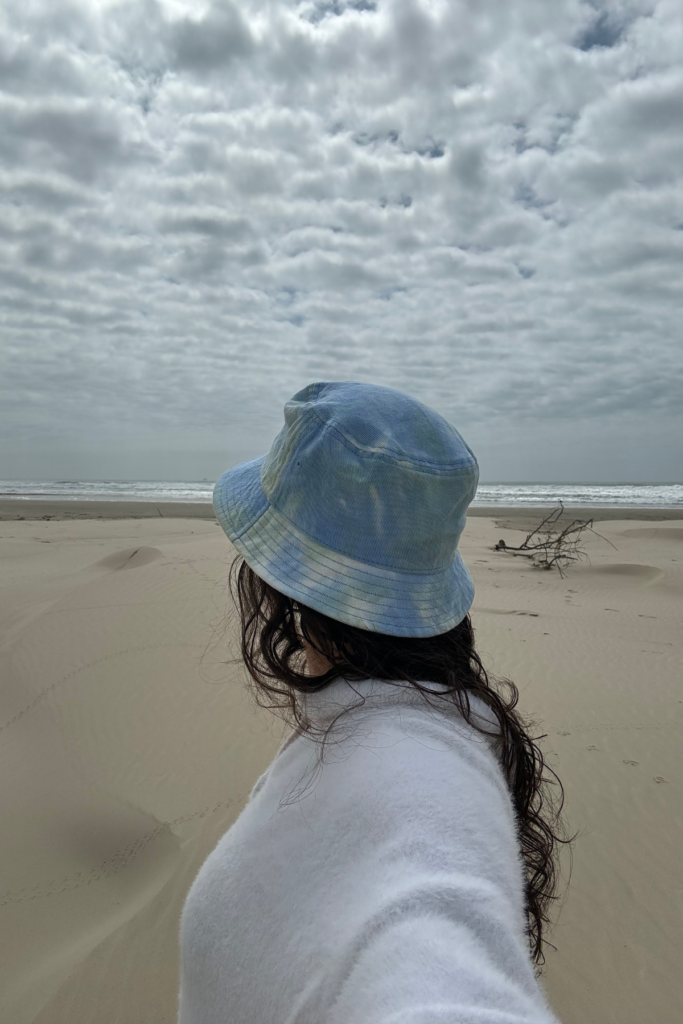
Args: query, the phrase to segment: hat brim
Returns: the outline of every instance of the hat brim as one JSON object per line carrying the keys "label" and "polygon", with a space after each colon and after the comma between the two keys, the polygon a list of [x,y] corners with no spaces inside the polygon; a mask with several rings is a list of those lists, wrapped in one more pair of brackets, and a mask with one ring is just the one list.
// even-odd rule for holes
{"label": "hat brim", "polygon": [[218,521],[234,546],[256,573],[279,592],[332,618],[360,628],[388,635],[426,637],[446,632],[464,619],[474,600],[474,583],[459,551],[450,565],[443,570],[420,573],[400,571],[358,561],[323,545],[300,530],[269,502],[261,487],[263,456],[234,467],[221,476],[214,487],[213,502]]}

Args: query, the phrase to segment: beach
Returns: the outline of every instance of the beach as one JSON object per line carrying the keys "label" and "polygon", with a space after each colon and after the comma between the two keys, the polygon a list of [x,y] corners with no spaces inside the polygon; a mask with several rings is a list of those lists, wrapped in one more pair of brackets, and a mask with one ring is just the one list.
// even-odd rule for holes
{"label": "beach", "polygon": [[[175,1024],[178,981],[177,927],[184,898],[204,859],[237,816],[289,730],[286,725],[254,704],[238,659],[234,616],[225,583],[234,552],[206,503],[0,500],[0,652],[3,676],[0,759],[0,806],[5,827],[0,854],[0,1024]],[[563,870],[572,877],[557,908],[542,985],[563,1024],[678,1024],[683,1000],[681,920],[683,885],[683,771],[681,767],[683,570],[683,509],[566,509],[564,520],[593,518],[599,535],[585,534],[586,560],[564,571],[541,571],[493,545],[518,543],[551,509],[470,508],[460,548],[477,586],[472,618],[486,670],[513,679],[520,689],[520,709],[536,720],[548,760],[565,784],[567,826],[578,835]]]}

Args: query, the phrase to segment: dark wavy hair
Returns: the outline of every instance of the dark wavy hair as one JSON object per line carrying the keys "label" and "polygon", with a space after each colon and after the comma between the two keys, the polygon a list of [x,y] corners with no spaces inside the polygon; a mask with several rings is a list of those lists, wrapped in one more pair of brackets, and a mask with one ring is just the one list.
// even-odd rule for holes
{"label": "dark wavy hair", "polygon": [[[424,638],[386,635],[347,625],[299,603],[269,586],[238,554],[230,567],[229,588],[239,611],[241,656],[253,685],[252,689],[258,706],[277,712],[302,731],[311,732],[312,723],[305,717],[299,696],[323,690],[338,677],[350,682],[371,679],[406,682],[422,692],[428,705],[436,694],[420,682],[444,683],[447,687],[437,698],[450,701],[476,730],[497,737],[496,746],[515,809],[520,847],[525,871],[525,897],[530,953],[539,973],[545,962],[543,946],[549,944],[542,931],[549,921],[550,903],[558,898],[560,844],[570,844],[575,837],[567,837],[561,815],[564,799],[562,784],[554,771],[548,767],[537,741],[545,736],[531,736],[531,723],[516,710],[519,693],[513,681],[489,677],[476,650],[470,615],[446,633]],[[470,706],[470,696],[478,697],[493,711],[499,731],[491,733],[477,722]],[[332,665],[320,676],[306,673],[304,640]]]}

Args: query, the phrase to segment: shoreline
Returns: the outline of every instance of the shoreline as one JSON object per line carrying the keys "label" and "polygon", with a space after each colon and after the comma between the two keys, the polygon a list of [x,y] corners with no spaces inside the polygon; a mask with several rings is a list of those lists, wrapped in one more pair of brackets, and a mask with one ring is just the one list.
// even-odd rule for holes
{"label": "shoreline", "polygon": [[[0,521],[43,520],[54,521],[113,520],[161,518],[215,520],[215,512],[210,502],[140,502],[120,500],[80,500],[0,498]],[[565,510],[558,522],[567,523],[574,519],[592,519],[596,522],[620,520],[658,521],[683,520],[683,508],[651,508],[600,506],[565,506]],[[494,518],[501,529],[531,529],[552,511],[552,506],[471,506],[467,511],[468,517]]]}

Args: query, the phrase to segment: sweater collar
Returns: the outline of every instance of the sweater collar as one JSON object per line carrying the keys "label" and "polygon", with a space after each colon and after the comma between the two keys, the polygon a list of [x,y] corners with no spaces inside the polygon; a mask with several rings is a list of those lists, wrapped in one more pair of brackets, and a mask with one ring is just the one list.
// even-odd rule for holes
{"label": "sweater collar", "polygon": [[[345,679],[336,679],[322,690],[304,695],[301,706],[313,724],[319,726],[328,724],[347,708],[362,704],[363,709],[404,706],[429,706],[421,691],[408,682],[371,679],[351,682]],[[481,718],[485,727],[496,727],[496,718],[480,698],[471,695],[470,703],[476,718]],[[429,698],[431,707],[452,714],[459,714],[451,702],[441,702]],[[426,681],[420,681],[421,686],[436,694],[447,692],[448,687],[444,684]]]}

